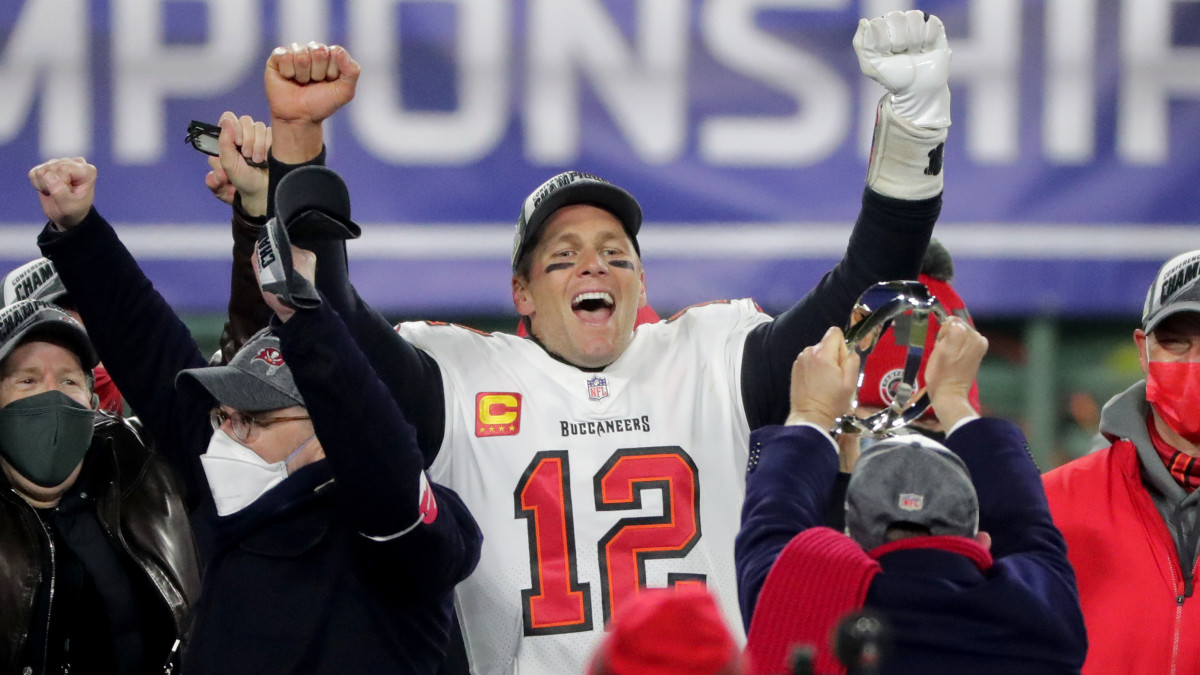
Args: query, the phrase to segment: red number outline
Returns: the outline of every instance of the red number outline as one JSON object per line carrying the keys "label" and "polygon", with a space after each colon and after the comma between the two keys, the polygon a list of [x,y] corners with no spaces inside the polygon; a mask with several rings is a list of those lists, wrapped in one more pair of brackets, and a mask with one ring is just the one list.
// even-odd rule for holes
{"label": "red number outline", "polygon": [[[516,518],[527,520],[531,587],[522,591],[522,605],[524,634],[529,636],[591,631],[593,626],[590,584],[579,582],[577,565],[568,455],[566,450],[537,452],[520,479],[514,491]],[[552,570],[544,566],[543,554],[549,546],[565,551],[566,563],[564,570]],[[542,621],[535,616],[539,609],[544,613],[557,611],[569,617]],[[560,505],[559,511],[544,516],[539,512],[552,506]],[[556,533],[549,528],[554,520],[561,529]],[[530,492],[530,488],[538,489],[540,482],[543,489],[536,494]],[[545,486],[546,480],[556,484]],[[563,587],[554,587],[564,581]]]}
{"label": "red number outline", "polygon": [[[642,492],[655,489],[661,491],[663,504],[662,515],[622,518],[597,543],[602,591],[604,622],[608,622],[614,609],[628,596],[646,588],[646,561],[686,557],[702,536],[700,513],[700,488],[697,468],[691,457],[678,445],[619,449],[593,477],[595,508],[599,511],[612,511],[642,509]],[[679,583],[704,583],[703,574],[674,574],[668,574],[668,585],[673,586]],[[624,579],[625,573],[619,570],[620,557],[633,555],[636,578]],[[624,542],[649,532],[654,533],[659,541],[654,547]],[[675,535],[673,543],[661,544],[664,529]],[[651,472],[639,474],[640,465],[645,465]],[[676,532],[681,526],[684,532],[682,539]]]}

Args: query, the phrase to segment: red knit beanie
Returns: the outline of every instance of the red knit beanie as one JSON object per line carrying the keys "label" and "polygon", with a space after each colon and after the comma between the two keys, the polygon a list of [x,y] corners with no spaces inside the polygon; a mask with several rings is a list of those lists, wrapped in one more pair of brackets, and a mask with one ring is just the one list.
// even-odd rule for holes
{"label": "red knit beanie", "polygon": [[592,675],[711,675],[741,672],[738,647],[711,593],[697,584],[673,588],[644,590],[618,607],[609,626],[609,633],[599,648],[588,673]]}

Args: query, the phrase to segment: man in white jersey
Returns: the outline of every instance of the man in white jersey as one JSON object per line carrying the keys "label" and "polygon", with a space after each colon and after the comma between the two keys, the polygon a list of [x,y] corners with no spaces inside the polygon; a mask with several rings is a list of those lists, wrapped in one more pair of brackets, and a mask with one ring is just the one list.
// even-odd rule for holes
{"label": "man in white jersey", "polygon": [[[859,293],[877,281],[915,277],[940,207],[942,146],[950,120],[947,78],[950,55],[941,22],[920,12],[895,13],[860,25],[854,42],[863,71],[890,89],[880,103],[863,207],[844,258],[802,301],[773,320],[748,300],[724,301],[691,308],[664,322],[634,328],[637,309],[645,304],[645,277],[637,241],[642,211],[631,194],[594,176],[571,171],[551,179],[526,199],[514,240],[512,293],[532,337],[482,333],[441,323],[404,323],[396,333],[349,286],[342,242],[293,240],[319,255],[317,286],[353,329],[355,338],[416,427],[434,478],[462,494],[486,535],[482,559],[474,575],[458,587],[456,603],[474,673],[580,673],[615,606],[646,588],[703,583],[717,594],[728,619],[739,616],[733,553],[750,430],[786,417],[790,366],[799,352],[848,315]],[[341,193],[336,174],[309,165],[324,163],[321,122],[352,98],[358,67],[341,49],[311,44],[277,49],[267,62],[266,82],[274,132],[271,186],[290,172],[306,172],[317,212],[349,221],[349,205],[319,195]]]}

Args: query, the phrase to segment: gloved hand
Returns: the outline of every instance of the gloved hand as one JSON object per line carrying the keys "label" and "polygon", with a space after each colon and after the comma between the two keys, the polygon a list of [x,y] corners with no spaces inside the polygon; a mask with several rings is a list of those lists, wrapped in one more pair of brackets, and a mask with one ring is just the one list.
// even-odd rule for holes
{"label": "gloved hand", "polygon": [[884,86],[892,95],[892,108],[895,113],[919,127],[930,129],[944,129],[950,125],[950,93],[947,84],[952,53],[948,46],[943,24],[937,17],[918,10],[889,12],[881,18],[860,20],[853,42],[862,72]]}

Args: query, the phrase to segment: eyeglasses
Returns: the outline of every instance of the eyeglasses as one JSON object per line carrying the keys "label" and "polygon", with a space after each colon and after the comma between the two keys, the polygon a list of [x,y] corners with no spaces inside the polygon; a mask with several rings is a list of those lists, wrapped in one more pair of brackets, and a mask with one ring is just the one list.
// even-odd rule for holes
{"label": "eyeglasses", "polygon": [[265,419],[257,417],[238,411],[227,412],[220,408],[213,408],[210,412],[210,422],[214,430],[219,430],[226,420],[230,421],[233,434],[239,441],[246,442],[253,428],[264,429],[278,423],[289,421],[309,420],[310,416],[284,416]]}
{"label": "eyeglasses", "polygon": [[[207,155],[219,157],[220,153],[219,144],[220,126],[193,120],[188,127],[185,142],[189,143],[197,150]],[[257,168],[268,168],[268,162],[255,162],[246,157],[246,163]]]}

